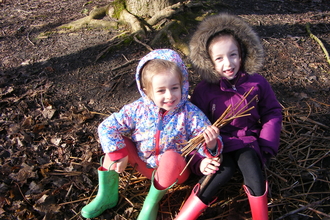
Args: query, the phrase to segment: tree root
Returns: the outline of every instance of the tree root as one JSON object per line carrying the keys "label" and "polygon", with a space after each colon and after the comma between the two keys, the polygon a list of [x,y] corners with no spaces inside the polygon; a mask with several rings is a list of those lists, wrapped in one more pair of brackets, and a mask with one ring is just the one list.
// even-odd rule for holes
{"label": "tree root", "polygon": [[130,13],[125,9],[121,12],[121,14],[120,19],[124,21],[126,23],[130,24],[131,29],[133,33],[136,33],[142,31],[143,34],[145,34],[145,30],[144,26],[137,18],[137,17]]}
{"label": "tree root", "polygon": [[[97,56],[96,61],[105,55],[113,48],[133,40],[138,43],[146,47],[149,51],[153,50],[152,47],[153,46],[160,42],[164,42],[164,38],[174,47],[180,50],[187,56],[189,52],[187,43],[179,37],[185,29],[185,25],[182,25],[180,20],[173,20],[169,22],[166,19],[170,18],[188,8],[200,7],[204,5],[204,3],[199,3],[188,0],[186,1],[177,3],[167,7],[160,11],[154,14],[154,16],[146,20],[139,18],[128,11],[124,7],[117,11],[111,3],[102,7],[93,9],[88,16],[61,26],[59,27],[60,33],[64,33],[82,28],[93,28],[112,29],[122,27],[132,33],[124,37],[124,39],[114,45],[111,45],[106,48]],[[158,29],[160,29],[150,44],[151,46],[144,43],[137,38],[138,37],[144,38],[148,32],[152,32]],[[110,16],[113,20],[101,20],[106,16]],[[113,38],[113,40],[122,36],[122,34]],[[164,23],[165,23],[165,27],[160,28]]]}
{"label": "tree root", "polygon": [[168,18],[179,12],[183,11],[183,7],[185,4],[178,2],[180,3],[175,4],[165,8],[162,10],[156,13],[153,17],[148,20],[147,21],[148,24],[152,26],[157,24],[160,21],[165,18]]}
{"label": "tree root", "polygon": [[186,29],[180,24],[180,21],[174,20],[173,20],[167,24],[158,32],[154,38],[151,43],[151,45],[155,45],[158,43],[156,42],[161,42],[163,37],[166,37],[171,45],[176,48],[183,52],[184,54],[188,55],[189,53],[188,44],[180,39],[179,35]]}
{"label": "tree root", "polygon": [[109,11],[110,4],[107,5],[99,8],[95,8],[90,12],[88,16],[71,22],[60,26],[57,28],[60,30],[59,33],[64,33],[75,30],[83,28],[95,28],[112,29],[117,27],[118,25],[118,21],[114,21],[101,20],[107,15],[108,9]]}

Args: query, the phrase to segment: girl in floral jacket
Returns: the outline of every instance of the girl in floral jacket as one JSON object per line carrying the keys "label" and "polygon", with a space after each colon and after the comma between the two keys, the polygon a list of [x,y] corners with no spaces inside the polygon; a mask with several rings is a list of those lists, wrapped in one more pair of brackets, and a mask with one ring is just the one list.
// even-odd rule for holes
{"label": "girl in floral jacket", "polygon": [[238,168],[244,177],[244,188],[249,200],[253,220],[268,220],[267,197],[268,185],[263,175],[263,165],[267,164],[270,158],[277,155],[280,137],[282,118],[282,108],[276,98],[271,86],[263,76],[255,72],[262,67],[263,59],[263,49],[259,38],[250,26],[239,17],[227,14],[220,14],[206,18],[200,25],[190,41],[190,58],[196,70],[203,79],[195,88],[191,101],[201,109],[208,117],[213,124],[224,112],[231,105],[231,113],[235,114],[243,108],[256,107],[249,111],[250,116],[241,117],[236,119],[221,129],[224,146],[221,165],[203,192],[193,192],[179,214],[177,220],[196,219],[204,208],[214,199],[214,195],[228,182]]}
{"label": "girl in floral jacket", "polygon": [[[90,218],[98,216],[106,209],[114,207],[118,200],[118,173],[124,171],[128,163],[135,166],[137,170],[152,181],[151,187],[137,220],[155,220],[157,216],[158,203],[170,187],[176,183],[183,183],[189,176],[190,170],[196,173],[210,174],[216,172],[217,156],[221,153],[222,145],[218,127],[212,126],[202,111],[188,101],[188,73],[184,64],[180,57],[175,51],[168,49],[159,49],[151,52],[141,59],[137,67],[136,76],[137,87],[142,97],[132,103],[126,105],[118,112],[105,119],[98,127],[98,132],[101,145],[105,154],[104,162],[98,170],[99,178],[99,190],[96,198],[81,210],[83,217]],[[202,158],[193,162],[191,168],[182,172],[187,163],[181,155],[181,150],[190,139],[200,134],[204,135],[205,143],[199,150],[197,158]],[[211,162],[216,166],[209,168],[204,167]]]}

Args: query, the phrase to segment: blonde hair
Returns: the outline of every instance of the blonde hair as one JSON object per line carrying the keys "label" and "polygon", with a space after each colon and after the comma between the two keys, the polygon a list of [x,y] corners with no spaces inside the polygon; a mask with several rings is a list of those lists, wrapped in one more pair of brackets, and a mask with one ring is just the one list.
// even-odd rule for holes
{"label": "blonde hair", "polygon": [[154,59],[147,62],[142,69],[141,74],[141,86],[145,91],[146,95],[150,98],[152,97],[151,90],[152,92],[152,78],[156,75],[162,72],[167,71],[173,75],[178,77],[180,84],[180,85],[182,89],[183,77],[182,72],[176,63],[167,60],[159,59]]}

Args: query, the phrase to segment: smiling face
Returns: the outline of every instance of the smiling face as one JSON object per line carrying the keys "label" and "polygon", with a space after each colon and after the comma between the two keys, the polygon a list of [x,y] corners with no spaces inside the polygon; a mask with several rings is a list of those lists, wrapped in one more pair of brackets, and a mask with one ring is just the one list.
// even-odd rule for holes
{"label": "smiling face", "polygon": [[183,78],[182,73],[176,63],[165,60],[155,59],[148,62],[142,70],[141,81],[141,86],[146,94],[158,107],[166,110],[167,111],[173,109],[180,103],[182,95],[182,84]]}
{"label": "smiling face", "polygon": [[228,79],[228,80],[232,80],[236,75],[240,68],[241,64],[241,59],[240,52],[237,41],[235,40],[233,36],[229,35],[224,35],[216,37],[210,42],[209,47],[209,54],[214,65],[214,68],[219,75]]}
{"label": "smiling face", "polygon": [[164,71],[166,72],[161,72],[156,75],[152,78],[152,92],[151,97],[154,102],[158,107],[166,110],[167,111],[174,109],[179,103],[181,100],[181,84],[179,79],[175,74],[168,72]]}

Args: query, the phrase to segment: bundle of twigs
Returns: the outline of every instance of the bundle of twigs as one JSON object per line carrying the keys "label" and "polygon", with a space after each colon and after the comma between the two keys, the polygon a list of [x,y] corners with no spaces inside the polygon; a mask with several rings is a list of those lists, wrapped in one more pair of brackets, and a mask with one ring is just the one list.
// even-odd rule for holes
{"label": "bundle of twigs", "polygon": [[[220,129],[234,120],[234,119],[250,115],[251,114],[246,112],[248,112],[254,108],[254,106],[250,107],[248,107],[257,97],[257,95],[252,98],[249,102],[238,110],[237,110],[246,99],[253,89],[253,87],[246,93],[245,93],[241,101],[234,106],[234,109],[232,109],[232,105],[229,105],[227,108],[217,120],[213,125],[219,128]],[[188,141],[187,145],[182,149],[181,148],[182,156],[186,156],[196,149],[196,151],[191,157],[182,171],[180,175],[185,171],[197,152],[198,150],[203,144],[205,142],[203,134],[201,134]],[[207,175],[205,179],[203,181],[201,185],[199,193],[202,193],[206,186],[213,176],[214,175]],[[220,162],[221,164],[222,157],[220,157]]]}
{"label": "bundle of twigs", "polygon": [[[248,107],[257,97],[258,96],[254,96],[247,104],[242,107],[237,111],[237,110],[252,91],[253,87],[246,93],[245,93],[241,101],[234,106],[234,109],[232,109],[232,105],[229,105],[225,111],[223,113],[217,120],[213,125],[219,128],[220,129],[234,120],[234,119],[250,115],[251,114],[246,112],[248,112],[254,108],[254,106],[248,108]],[[193,150],[198,149],[200,148],[205,141],[204,138],[203,134],[201,134],[197,136],[188,141],[185,147],[181,149],[182,155],[182,156],[186,156],[190,154]]]}

